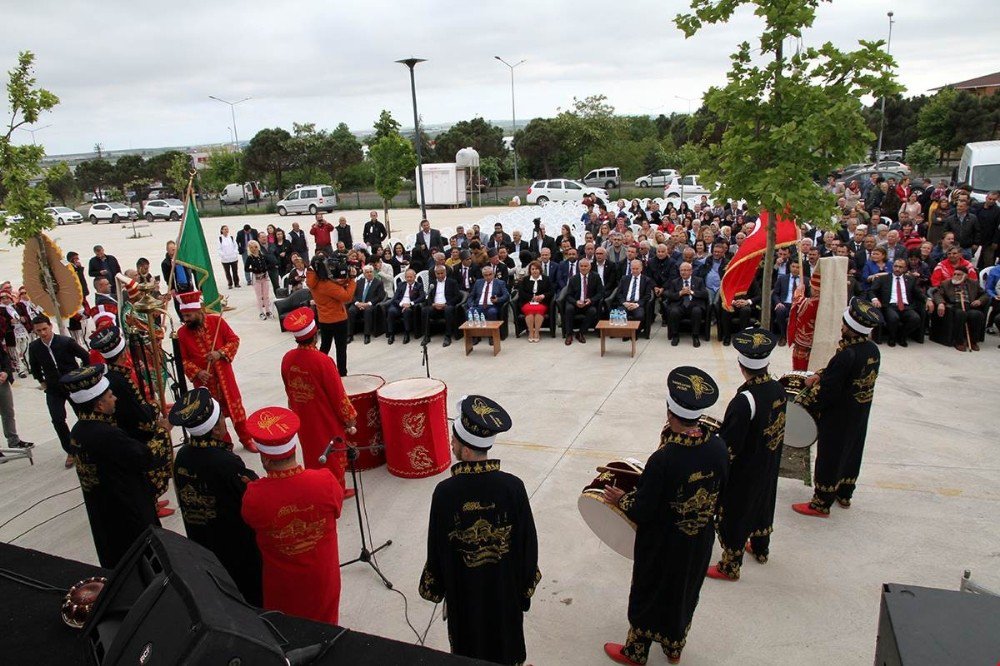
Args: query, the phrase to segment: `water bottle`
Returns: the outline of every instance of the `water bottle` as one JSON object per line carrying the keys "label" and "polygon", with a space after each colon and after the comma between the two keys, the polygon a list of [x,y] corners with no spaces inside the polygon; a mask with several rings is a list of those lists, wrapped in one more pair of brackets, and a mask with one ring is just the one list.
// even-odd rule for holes
{"label": "water bottle", "polygon": [[472,308],[467,309],[467,320],[468,324],[473,322],[473,317],[474,317]]}
{"label": "water bottle", "polygon": [[484,316],[482,312],[482,311],[477,309],[476,318],[476,323],[480,325],[482,325],[484,321]]}

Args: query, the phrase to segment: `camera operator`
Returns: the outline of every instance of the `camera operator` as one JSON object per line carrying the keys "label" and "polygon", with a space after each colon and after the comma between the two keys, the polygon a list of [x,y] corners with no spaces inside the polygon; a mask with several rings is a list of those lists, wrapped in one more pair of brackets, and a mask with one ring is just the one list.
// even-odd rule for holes
{"label": "camera operator", "polygon": [[313,259],[307,272],[306,283],[311,292],[318,313],[317,320],[320,336],[320,351],[328,355],[332,342],[336,347],[336,362],[340,376],[347,376],[347,337],[348,327],[346,305],[352,301],[355,290],[355,278],[358,268],[349,265],[344,254],[338,253],[328,256],[324,253],[319,253]]}

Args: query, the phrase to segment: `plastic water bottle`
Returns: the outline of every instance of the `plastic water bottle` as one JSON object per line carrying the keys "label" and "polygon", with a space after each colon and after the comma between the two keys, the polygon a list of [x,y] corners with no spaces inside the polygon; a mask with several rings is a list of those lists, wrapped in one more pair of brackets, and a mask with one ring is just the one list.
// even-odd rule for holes
{"label": "plastic water bottle", "polygon": [[474,309],[470,308],[467,311],[467,322],[472,324],[474,316],[473,311],[473,310]]}

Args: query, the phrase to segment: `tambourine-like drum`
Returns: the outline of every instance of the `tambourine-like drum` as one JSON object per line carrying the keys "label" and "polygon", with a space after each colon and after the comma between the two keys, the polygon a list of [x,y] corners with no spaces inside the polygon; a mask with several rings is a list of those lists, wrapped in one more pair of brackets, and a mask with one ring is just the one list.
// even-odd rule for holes
{"label": "tambourine-like drum", "polygon": [[806,379],[815,373],[806,371],[793,371],[783,376],[778,380],[785,390],[788,400],[786,410],[786,419],[784,445],[794,448],[808,448],[816,442],[818,436],[816,400],[818,386],[806,387]]}
{"label": "tambourine-like drum", "polygon": [[621,460],[614,460],[603,466],[597,468],[598,476],[584,488],[578,500],[578,508],[585,522],[601,541],[619,554],[632,560],[635,537],[635,524],[629,519],[621,508],[608,502],[604,497],[604,488],[611,486],[617,487],[627,493],[634,489],[644,468],[644,463],[631,457]]}
{"label": "tambourine-like drum", "polygon": [[444,383],[435,379],[416,378],[387,383],[376,391],[381,418],[388,472],[395,476],[406,478],[422,478],[435,475],[449,468],[451,462],[449,429],[447,418],[447,389]]}
{"label": "tambourine-like drum", "polygon": [[375,375],[359,374],[342,377],[343,386],[357,413],[356,433],[352,435],[348,433],[346,439],[349,446],[360,447],[355,463],[357,470],[368,470],[384,465],[386,461],[380,412],[376,392],[386,383],[382,377]]}
{"label": "tambourine-like drum", "polygon": [[68,626],[79,629],[85,625],[96,603],[99,596],[107,583],[107,579],[103,577],[92,577],[81,581],[70,588],[64,598],[61,610],[61,618]]}

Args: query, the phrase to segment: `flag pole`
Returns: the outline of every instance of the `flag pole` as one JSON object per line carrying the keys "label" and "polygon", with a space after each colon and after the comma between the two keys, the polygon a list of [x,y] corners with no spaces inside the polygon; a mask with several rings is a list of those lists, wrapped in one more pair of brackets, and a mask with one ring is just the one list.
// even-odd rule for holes
{"label": "flag pole", "polygon": [[174,290],[176,275],[176,258],[180,243],[187,220],[187,214],[188,206],[193,195],[193,178],[197,175],[197,171],[193,169],[189,172],[189,180],[186,191],[185,198],[185,213],[182,220],[175,243],[175,253],[171,259],[171,273],[167,281],[167,287],[168,293]]}

